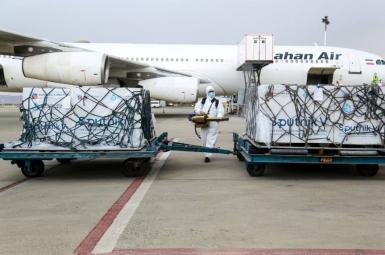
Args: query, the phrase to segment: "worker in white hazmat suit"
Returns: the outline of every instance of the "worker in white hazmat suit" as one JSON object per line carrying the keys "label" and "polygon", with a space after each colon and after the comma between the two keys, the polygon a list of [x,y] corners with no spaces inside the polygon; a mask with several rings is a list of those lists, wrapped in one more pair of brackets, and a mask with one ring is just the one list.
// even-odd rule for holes
{"label": "worker in white hazmat suit", "polygon": [[[223,105],[215,96],[215,89],[211,86],[206,87],[206,97],[205,97],[197,102],[194,109],[196,114],[206,114],[210,117],[224,117],[224,109]],[[218,131],[218,122],[209,121],[209,127],[201,129],[201,137],[203,144],[203,146],[211,148],[214,147],[217,139]],[[211,153],[205,153],[205,162],[209,163],[212,155]]]}

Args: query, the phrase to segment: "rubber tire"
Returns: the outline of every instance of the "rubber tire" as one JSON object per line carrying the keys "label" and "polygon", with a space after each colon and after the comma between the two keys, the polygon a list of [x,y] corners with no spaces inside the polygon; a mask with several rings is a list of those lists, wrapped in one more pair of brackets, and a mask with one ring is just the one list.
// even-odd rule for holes
{"label": "rubber tire", "polygon": [[266,166],[262,164],[247,164],[246,168],[248,173],[251,177],[259,177],[264,175],[265,170]]}
{"label": "rubber tire", "polygon": [[56,159],[58,163],[62,164],[66,164],[71,163],[69,162],[73,159],[69,158],[58,158]]}
{"label": "rubber tire", "polygon": [[239,161],[243,162],[244,160],[245,162],[245,159],[242,154],[238,151],[237,150],[236,155]]}
{"label": "rubber tire", "polygon": [[376,165],[357,165],[356,167],[357,171],[360,176],[368,177],[372,177],[376,175],[378,173],[379,167],[379,166],[375,164]]}
{"label": "rubber tire", "polygon": [[22,167],[21,166],[21,171],[23,174],[25,176],[29,178],[41,177],[44,172],[45,167],[43,161],[41,160],[31,160],[31,163],[30,168],[27,168],[24,163]]}
{"label": "rubber tire", "polygon": [[142,161],[138,161],[126,160],[124,163],[124,165],[122,171],[123,175],[127,177],[137,177],[142,176],[144,171],[143,172],[144,167],[146,164],[146,162]]}

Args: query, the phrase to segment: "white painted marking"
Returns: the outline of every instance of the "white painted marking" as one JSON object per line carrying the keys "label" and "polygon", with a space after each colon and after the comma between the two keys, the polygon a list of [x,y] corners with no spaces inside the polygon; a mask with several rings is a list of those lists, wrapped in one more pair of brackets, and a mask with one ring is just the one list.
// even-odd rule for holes
{"label": "white painted marking", "polygon": [[[108,253],[112,252],[116,245],[119,238],[130,221],[136,210],[140,204],[153,182],[156,178],[161,168],[162,168],[170,154],[170,152],[166,152],[161,155],[154,163],[150,172],[143,181],[140,186],[120,212],[114,220],[111,225],[99,241],[95,247],[92,252],[97,254],[102,253]],[[176,141],[176,139],[173,140]]]}

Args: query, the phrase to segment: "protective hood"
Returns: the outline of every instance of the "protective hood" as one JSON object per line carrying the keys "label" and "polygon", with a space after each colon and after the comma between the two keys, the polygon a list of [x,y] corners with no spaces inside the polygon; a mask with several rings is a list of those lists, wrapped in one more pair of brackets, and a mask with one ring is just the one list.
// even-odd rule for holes
{"label": "protective hood", "polygon": [[215,91],[214,87],[210,86],[207,86],[206,89],[206,96],[208,96],[208,92],[210,91],[214,91],[215,93]]}

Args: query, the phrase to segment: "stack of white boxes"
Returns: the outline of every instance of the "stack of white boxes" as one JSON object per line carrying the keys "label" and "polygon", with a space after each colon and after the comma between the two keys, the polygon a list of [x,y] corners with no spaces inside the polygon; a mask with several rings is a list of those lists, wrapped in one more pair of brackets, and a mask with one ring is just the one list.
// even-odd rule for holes
{"label": "stack of white boxes", "polygon": [[[146,141],[143,136],[142,124],[141,122],[142,104],[143,100],[142,89],[138,88],[108,88],[86,87],[75,87],[71,89],[67,88],[24,88],[23,92],[24,126],[23,133],[32,131],[27,129],[32,125],[36,125],[33,131],[34,142],[33,146],[38,145],[49,146],[50,141],[58,141],[59,143],[68,144],[72,147],[76,147],[82,144],[80,149],[101,148],[106,149],[114,147],[122,147],[122,143],[125,148],[134,149],[145,146]],[[131,133],[121,132],[123,130],[131,130]]]}
{"label": "stack of white boxes", "polygon": [[[305,144],[366,145],[382,145],[384,133],[384,125],[385,119],[379,119],[376,117],[368,118],[368,113],[371,111],[366,104],[361,102],[364,95],[354,94],[352,98],[347,98],[346,95],[351,94],[353,87],[347,87],[337,88],[333,86],[326,86],[322,87],[312,86],[300,87],[296,86],[276,85],[263,85],[256,87],[251,87],[247,93],[255,95],[248,97],[246,104],[246,115],[247,135],[256,142],[268,145],[275,144]],[[385,109],[385,102],[377,101],[379,108]],[[378,88],[382,94],[385,92],[383,88]],[[295,97],[297,101],[293,101]]]}

